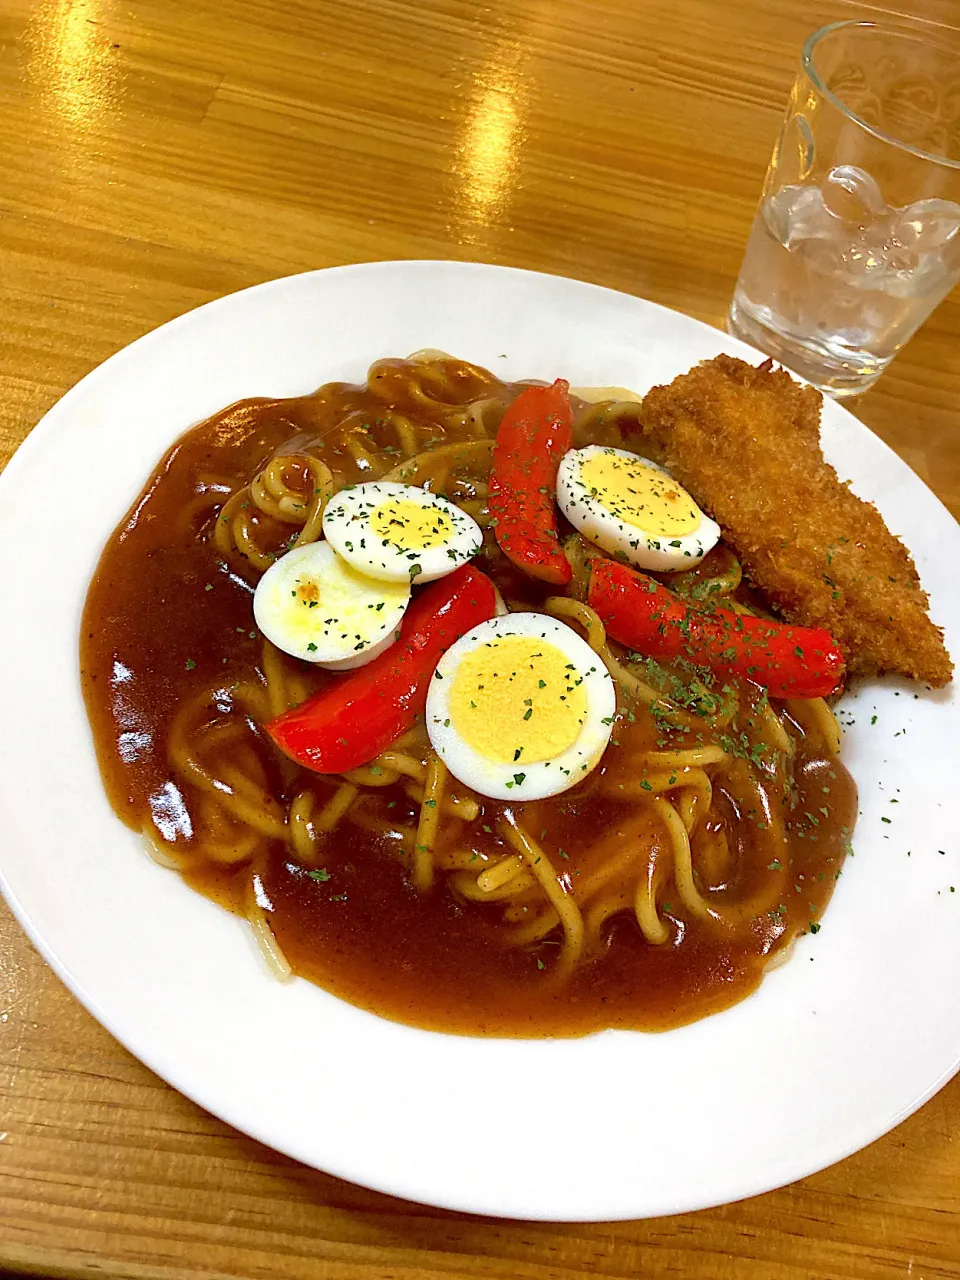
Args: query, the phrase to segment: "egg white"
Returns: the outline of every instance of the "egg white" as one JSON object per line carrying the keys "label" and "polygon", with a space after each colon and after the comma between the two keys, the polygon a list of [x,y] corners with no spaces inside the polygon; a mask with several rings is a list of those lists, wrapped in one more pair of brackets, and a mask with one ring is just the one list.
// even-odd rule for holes
{"label": "egg white", "polygon": [[[615,685],[601,659],[572,628],[542,613],[518,612],[484,621],[461,638],[443,655],[430,682],[426,706],[426,726],[430,742],[451,773],[463,784],[492,799],[525,802],[558,794],[580,783],[600,761],[608,744],[616,711]],[[551,758],[539,761],[506,763],[486,757],[456,731],[451,714],[451,696],[458,667],[465,657],[496,639],[513,635],[540,639],[557,648],[573,666],[570,678],[581,682],[586,698],[585,716],[574,743]]]}
{"label": "egg white", "polygon": [[[366,575],[384,581],[425,583],[447,575],[471,559],[480,550],[483,534],[477,522],[453,503],[421,487],[386,481],[373,481],[344,488],[329,501],[323,516],[323,534],[340,556]],[[392,501],[412,503],[421,510],[442,516],[451,531],[437,546],[421,548],[405,542],[401,533],[396,544],[371,528],[371,519],[382,506]]]}
{"label": "egg white", "polygon": [[[410,597],[410,584],[385,583],[366,577],[339,557],[328,543],[316,542],[292,549],[274,563],[261,577],[254,594],[253,608],[256,625],[271,642],[286,653],[331,670],[347,670],[367,664],[394,643]],[[317,597],[315,606],[309,602],[314,587]]]}
{"label": "egg white", "polygon": [[669,476],[667,471],[650,460],[628,451],[593,445],[570,451],[561,460],[557,478],[557,502],[566,518],[586,539],[607,552],[639,568],[660,571],[676,571],[691,568],[698,564],[719,540],[721,533],[719,526],[689,499],[690,505],[699,518],[695,527],[688,532],[672,536],[650,533],[621,519],[582,479],[582,466],[590,458],[599,454],[611,455],[632,462],[638,462],[662,475]]}

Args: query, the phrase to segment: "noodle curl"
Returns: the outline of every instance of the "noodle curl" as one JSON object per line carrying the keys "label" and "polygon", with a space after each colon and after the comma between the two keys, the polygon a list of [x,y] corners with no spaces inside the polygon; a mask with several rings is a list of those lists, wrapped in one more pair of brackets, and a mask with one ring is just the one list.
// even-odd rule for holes
{"label": "noodle curl", "polygon": [[[309,774],[278,753],[262,727],[321,688],[328,675],[285,654],[245,625],[226,634],[222,660],[211,659],[170,708],[160,739],[174,818],[157,802],[141,823],[147,851],[160,865],[229,886],[231,905],[248,919],[271,971],[288,978],[298,962],[286,954],[273,887],[284,874],[318,893],[362,851],[402,876],[407,891],[429,902],[441,895],[513,958],[528,956],[531,974],[546,987],[569,984],[629,938],[660,962],[681,946],[733,963],[734,953],[773,963],[816,917],[824,900],[824,865],[807,852],[832,820],[830,804],[841,734],[835,715],[822,700],[774,702],[750,682],[723,682],[689,658],[661,665],[614,642],[585,596],[596,549],[569,531],[561,544],[573,570],[570,588],[553,596],[519,577],[497,548],[487,508],[493,447],[501,418],[517,390],[477,366],[426,350],[405,360],[377,360],[362,387],[333,383],[291,405],[289,431],[268,437],[244,475],[204,472],[180,514],[176,536],[202,544],[207,572],[250,588],[281,554],[323,538],[323,510],[340,489],[370,478],[420,485],[446,495],[486,529],[478,564],[493,577],[509,608],[543,611],[580,632],[616,683],[618,710],[604,761],[574,789],[548,801],[503,805],[471,791],[448,772],[420,723],[367,763],[340,776]],[[721,545],[695,570],[673,575],[674,590],[692,602],[721,599],[742,612],[755,609],[734,554]],[[630,448],[642,425],[635,400],[575,401],[574,438]]]}

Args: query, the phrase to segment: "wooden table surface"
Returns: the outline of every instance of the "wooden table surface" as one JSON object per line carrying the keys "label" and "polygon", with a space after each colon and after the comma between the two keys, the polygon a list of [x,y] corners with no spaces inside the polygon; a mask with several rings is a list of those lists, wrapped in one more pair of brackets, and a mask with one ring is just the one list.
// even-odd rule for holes
{"label": "wooden table surface", "polygon": [[[565,274],[626,290],[721,325],[802,38],[822,21],[887,12],[885,6],[806,0],[502,0],[66,0],[5,0],[0,7],[0,466],[62,392],[118,348],[186,309],[271,277],[345,262],[402,257],[481,259]],[[830,1170],[767,1196],[701,1214],[611,1226],[544,1226],[469,1218],[385,1198],[298,1165],[245,1138],[183,1099],[128,1055],[68,994],[0,909],[0,1270],[70,1276],[191,1277],[330,1277],[334,1280],[424,1280],[428,1277],[661,1277],[768,1280],[960,1277],[960,1078],[887,1138]],[[946,301],[873,392],[852,406],[960,513],[960,304]],[[890,8],[948,26],[960,18],[956,0],[890,0]]]}

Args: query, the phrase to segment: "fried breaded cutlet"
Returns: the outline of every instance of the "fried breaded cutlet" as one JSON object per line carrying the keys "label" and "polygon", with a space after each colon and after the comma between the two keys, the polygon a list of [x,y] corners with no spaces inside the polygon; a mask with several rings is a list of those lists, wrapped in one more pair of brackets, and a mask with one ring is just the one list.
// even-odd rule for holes
{"label": "fried breaded cutlet", "polygon": [[820,392],[800,385],[769,361],[757,367],[723,354],[647,394],[641,409],[642,428],[653,452],[722,528],[724,539],[738,555],[747,578],[764,593],[788,622],[826,627],[842,646],[850,674],[900,673],[939,687],[950,681],[953,667],[939,630],[927,615],[928,602],[909,552],[887,528],[875,507],[855,496],[824,459],[819,445]]}

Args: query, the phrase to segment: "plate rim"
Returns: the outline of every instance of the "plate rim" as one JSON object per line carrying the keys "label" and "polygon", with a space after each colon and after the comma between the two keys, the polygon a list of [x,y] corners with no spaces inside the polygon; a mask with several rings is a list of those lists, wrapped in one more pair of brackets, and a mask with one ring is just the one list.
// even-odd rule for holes
{"label": "plate rim", "polygon": [[[125,361],[135,359],[164,333],[188,325],[198,312],[215,313],[247,295],[282,289],[292,281],[325,280],[334,275],[376,272],[393,268],[434,271],[438,268],[501,273],[570,283],[603,294],[611,294],[694,324],[720,342],[753,358],[765,359],[764,354],[695,318],[639,296],[573,278],[519,268],[450,259],[410,259],[347,264],[277,277],[219,297],[181,314],[136,339],[90,371],[49,408],[15,453],[2,474],[16,480],[20,472],[45,445],[45,436],[55,429],[59,418],[102,380],[108,380]],[[248,1117],[231,1114],[231,1108],[209,1100],[147,1046],[140,1045],[117,1024],[112,1015],[37,927],[6,874],[4,857],[0,855],[0,887],[26,935],[68,989],[119,1042],[140,1061],[192,1101],[254,1139],[297,1160],[387,1194],[481,1216],[505,1216],[503,1211],[459,1199],[456,1195],[422,1197],[404,1187],[357,1174],[357,1170],[316,1163],[318,1159],[263,1132]],[[653,1216],[690,1211],[731,1202],[768,1191],[832,1165],[890,1131],[931,1098],[960,1068],[960,1055],[951,1066],[869,1138],[855,1138],[841,1150],[833,1149],[816,1168],[806,1164],[802,1171],[789,1171],[775,1183],[759,1174],[755,1183],[746,1178],[731,1194],[710,1200],[695,1197],[689,1204],[657,1210]],[[543,1221],[623,1221],[641,1216],[636,1212],[578,1218],[526,1213],[520,1220]],[[895,451],[841,405],[835,405],[901,467],[916,475]],[[940,513],[956,525],[955,519],[940,499],[916,477]],[[607,1032],[603,1035],[634,1035],[643,1033]],[[0,487],[13,482],[3,478]],[[557,1042],[538,1041],[529,1043],[552,1044]]]}

